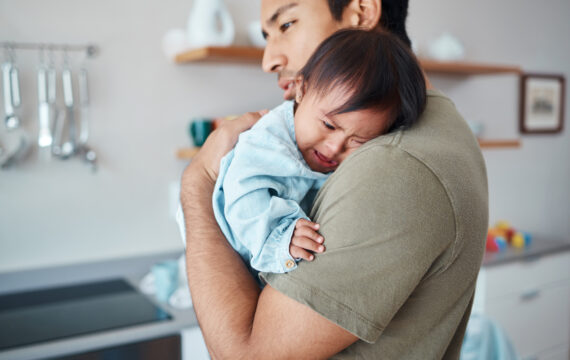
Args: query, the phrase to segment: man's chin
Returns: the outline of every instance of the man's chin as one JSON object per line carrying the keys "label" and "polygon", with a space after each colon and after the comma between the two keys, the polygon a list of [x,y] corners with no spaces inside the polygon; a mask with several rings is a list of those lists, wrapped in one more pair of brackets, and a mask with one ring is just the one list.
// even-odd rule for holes
{"label": "man's chin", "polygon": [[293,100],[295,97],[295,89],[296,88],[292,87],[283,92],[283,99],[286,100]]}

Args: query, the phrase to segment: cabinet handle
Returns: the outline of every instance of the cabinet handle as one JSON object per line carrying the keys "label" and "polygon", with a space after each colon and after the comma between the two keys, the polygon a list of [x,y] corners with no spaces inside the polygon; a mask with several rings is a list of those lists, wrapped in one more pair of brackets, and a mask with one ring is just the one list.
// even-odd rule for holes
{"label": "cabinet handle", "polygon": [[520,295],[521,300],[524,301],[529,301],[539,296],[540,294],[540,290],[536,289],[531,289],[533,290],[528,290],[524,292]]}

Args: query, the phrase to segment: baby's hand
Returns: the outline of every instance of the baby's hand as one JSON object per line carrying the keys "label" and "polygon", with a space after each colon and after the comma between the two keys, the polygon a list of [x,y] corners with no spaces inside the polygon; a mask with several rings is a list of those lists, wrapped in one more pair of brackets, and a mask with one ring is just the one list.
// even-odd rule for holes
{"label": "baby's hand", "polygon": [[316,252],[321,253],[325,251],[325,248],[323,244],[324,238],[316,232],[319,228],[319,224],[310,221],[305,219],[299,219],[296,224],[292,237],[289,249],[292,257],[297,259],[300,258],[310,261],[314,260],[314,255],[310,252]]}

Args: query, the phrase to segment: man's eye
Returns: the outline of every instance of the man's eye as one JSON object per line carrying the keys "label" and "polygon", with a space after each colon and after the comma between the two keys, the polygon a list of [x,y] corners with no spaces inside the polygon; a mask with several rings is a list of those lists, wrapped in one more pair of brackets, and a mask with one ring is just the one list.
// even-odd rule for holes
{"label": "man's eye", "polygon": [[284,32],[293,25],[296,21],[290,21],[285,23],[280,26],[280,31],[283,32]]}
{"label": "man's eye", "polygon": [[325,127],[331,130],[335,130],[335,127],[326,121],[323,120],[322,122]]}

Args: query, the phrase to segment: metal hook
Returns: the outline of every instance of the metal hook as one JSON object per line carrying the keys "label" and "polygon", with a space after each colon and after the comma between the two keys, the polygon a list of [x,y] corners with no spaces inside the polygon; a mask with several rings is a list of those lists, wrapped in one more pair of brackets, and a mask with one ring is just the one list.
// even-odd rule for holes
{"label": "metal hook", "polygon": [[38,55],[39,57],[40,67],[42,67],[44,66],[46,62],[45,60],[46,56],[45,51],[45,46],[42,44],[40,44],[39,49]]}
{"label": "metal hook", "polygon": [[64,46],[63,49],[63,63],[65,68],[69,68],[70,66],[70,57],[69,55],[67,46]]}

